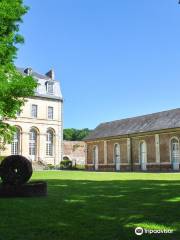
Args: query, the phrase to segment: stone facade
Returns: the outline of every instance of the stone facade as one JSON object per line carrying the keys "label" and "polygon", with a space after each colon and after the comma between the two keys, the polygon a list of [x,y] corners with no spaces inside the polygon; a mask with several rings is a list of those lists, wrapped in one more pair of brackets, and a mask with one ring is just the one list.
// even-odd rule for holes
{"label": "stone facade", "polygon": [[[13,154],[18,154],[22,155],[26,157],[32,161],[39,161],[55,165],[59,164],[62,158],[62,138],[63,134],[62,125],[62,113],[63,101],[59,82],[53,79],[54,75],[53,71],[51,71],[46,75],[42,75],[32,71],[31,69],[17,69],[23,74],[29,74],[29,70],[39,84],[35,96],[27,99],[27,101],[24,106],[21,113],[17,117],[16,119],[13,119],[6,121],[17,128],[17,134],[15,134],[14,139],[12,144],[7,145],[5,151],[1,151],[0,155],[5,156]],[[50,85],[48,90],[48,84]]]}

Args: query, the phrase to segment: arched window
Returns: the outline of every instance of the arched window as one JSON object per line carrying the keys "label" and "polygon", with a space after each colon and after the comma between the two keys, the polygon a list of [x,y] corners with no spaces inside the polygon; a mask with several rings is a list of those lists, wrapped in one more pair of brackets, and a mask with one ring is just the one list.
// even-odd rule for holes
{"label": "arched window", "polygon": [[99,147],[95,146],[93,148],[93,161],[95,169],[96,170],[98,170],[98,148]]}
{"label": "arched window", "polygon": [[171,144],[171,163],[179,163],[180,157],[179,141],[177,138],[176,138],[172,138],[171,141],[170,146]]}
{"label": "arched window", "polygon": [[53,156],[53,146],[54,142],[53,131],[52,130],[48,130],[47,132],[46,139],[46,155],[49,156]]}
{"label": "arched window", "polygon": [[140,150],[140,154],[139,152],[140,158],[140,162],[141,168],[142,170],[146,170],[147,158],[147,148],[146,143],[147,142],[144,141],[140,142],[140,148],[139,146]]}
{"label": "arched window", "polygon": [[116,170],[119,171],[120,169],[120,145],[119,144],[115,144],[114,147],[114,159]]}
{"label": "arched window", "polygon": [[13,140],[11,144],[11,153],[12,155],[16,155],[20,154],[20,129],[18,128],[16,128],[16,131],[13,137]]}
{"label": "arched window", "polygon": [[29,133],[29,155],[30,155],[32,160],[35,160],[36,159],[37,151],[37,130],[33,128],[32,128]]}

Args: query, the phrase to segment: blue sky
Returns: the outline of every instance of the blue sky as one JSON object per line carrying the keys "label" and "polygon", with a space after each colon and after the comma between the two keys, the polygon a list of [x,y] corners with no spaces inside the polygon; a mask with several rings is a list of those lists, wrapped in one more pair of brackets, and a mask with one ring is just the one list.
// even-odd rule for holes
{"label": "blue sky", "polygon": [[109,121],[139,115],[180,107],[180,7],[177,0],[136,0],[45,0],[28,0],[24,2],[32,8],[24,18],[24,22],[21,26],[21,32],[25,38],[25,44],[20,48],[16,65],[22,67],[30,66],[35,70],[41,73],[45,73],[53,67],[56,73],[56,79],[60,81],[64,100],[64,128],[93,128],[101,122]]}

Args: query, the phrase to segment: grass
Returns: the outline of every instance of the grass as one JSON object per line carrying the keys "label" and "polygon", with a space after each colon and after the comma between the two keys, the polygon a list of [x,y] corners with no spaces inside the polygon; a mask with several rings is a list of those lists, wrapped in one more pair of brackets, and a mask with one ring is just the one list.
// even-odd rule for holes
{"label": "grass", "polygon": [[[0,199],[0,240],[112,240],[157,239],[159,240],[180,239],[180,174],[176,173],[103,173],[72,171],[46,171],[42,172],[35,172],[32,179],[45,179],[48,183],[48,197],[44,198],[32,198]],[[174,230],[174,234],[165,234],[153,235],[145,234],[141,236],[135,236],[134,229],[139,226],[149,229],[170,229]]]}

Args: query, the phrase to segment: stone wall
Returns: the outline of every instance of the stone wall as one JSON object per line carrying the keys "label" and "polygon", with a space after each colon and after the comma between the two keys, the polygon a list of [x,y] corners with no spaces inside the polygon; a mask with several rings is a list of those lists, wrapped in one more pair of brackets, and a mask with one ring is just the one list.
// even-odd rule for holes
{"label": "stone wall", "polygon": [[63,141],[63,158],[66,157],[67,157],[71,160],[72,160],[74,164],[77,163],[75,164],[85,165],[85,142],[81,141]]}

